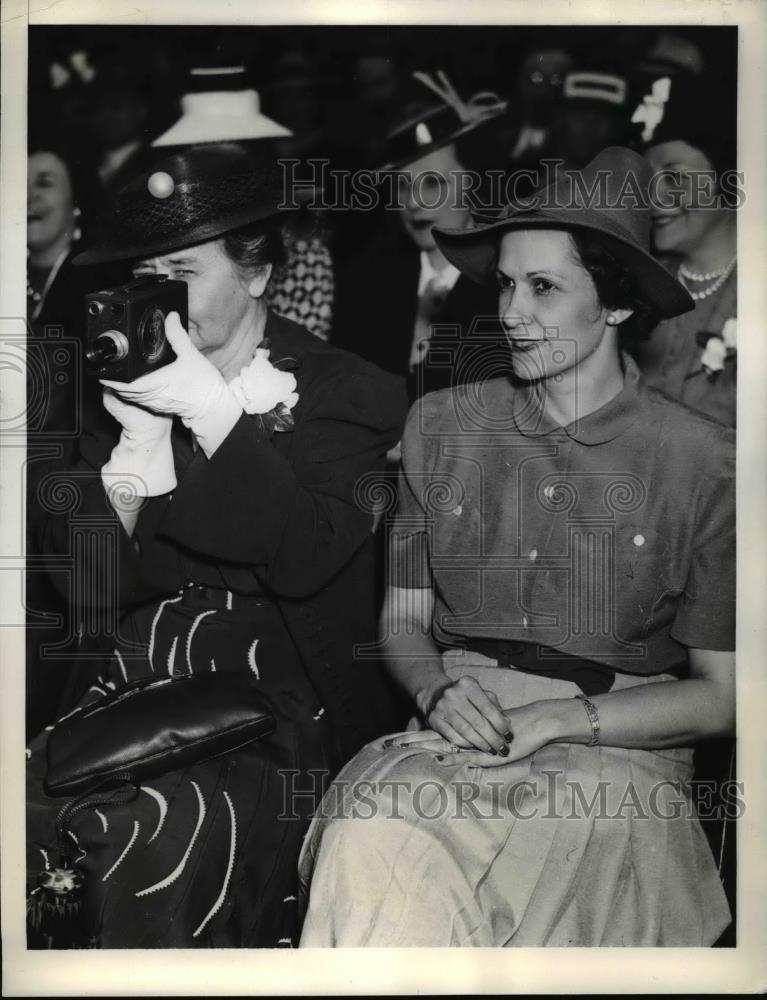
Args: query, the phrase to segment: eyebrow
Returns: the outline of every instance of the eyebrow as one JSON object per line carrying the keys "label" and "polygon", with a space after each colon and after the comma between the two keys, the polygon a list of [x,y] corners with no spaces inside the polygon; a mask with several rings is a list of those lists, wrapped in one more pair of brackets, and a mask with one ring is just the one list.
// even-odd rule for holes
{"label": "eyebrow", "polygon": [[[565,276],[557,272],[547,268],[539,268],[526,272],[525,277],[530,278],[539,275],[546,275],[557,278],[564,281],[565,280]],[[497,274],[501,274],[505,277],[511,277],[499,267],[496,267]]]}
{"label": "eyebrow", "polygon": [[169,264],[185,264],[196,263],[197,259],[193,256],[174,256],[170,257],[165,258]]}

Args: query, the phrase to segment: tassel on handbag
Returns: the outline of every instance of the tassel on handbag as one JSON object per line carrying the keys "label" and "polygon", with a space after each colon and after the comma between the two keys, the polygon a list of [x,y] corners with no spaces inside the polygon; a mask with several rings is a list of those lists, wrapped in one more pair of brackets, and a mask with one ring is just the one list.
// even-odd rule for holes
{"label": "tassel on handbag", "polygon": [[[26,910],[28,948],[38,950],[89,948],[97,947],[96,938],[85,928],[82,903],[85,877],[73,857],[69,825],[72,818],[84,809],[125,803],[134,800],[139,790],[129,774],[119,774],[102,782],[98,789],[70,801],[57,813],[56,822],[57,860],[55,865],[44,868],[37,876],[35,886],[28,895]],[[119,794],[106,796],[104,792],[115,786]]]}

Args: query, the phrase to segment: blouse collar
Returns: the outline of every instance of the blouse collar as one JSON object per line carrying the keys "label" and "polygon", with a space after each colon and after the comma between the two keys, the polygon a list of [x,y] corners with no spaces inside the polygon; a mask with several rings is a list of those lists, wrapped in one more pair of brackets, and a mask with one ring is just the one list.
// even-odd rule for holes
{"label": "blouse collar", "polygon": [[622,353],[621,357],[624,373],[623,389],[613,398],[593,412],[565,426],[559,424],[545,413],[540,397],[531,385],[514,391],[512,398],[512,418],[517,431],[527,437],[537,437],[555,434],[564,435],[582,444],[594,445],[613,440],[625,432],[638,418],[640,411],[640,395],[644,386],[637,364],[627,355]]}

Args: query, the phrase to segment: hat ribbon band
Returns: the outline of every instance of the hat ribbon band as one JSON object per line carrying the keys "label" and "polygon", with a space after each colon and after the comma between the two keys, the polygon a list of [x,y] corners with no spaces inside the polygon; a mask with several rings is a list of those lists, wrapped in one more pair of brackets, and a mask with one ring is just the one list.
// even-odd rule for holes
{"label": "hat ribbon band", "polygon": [[470,124],[488,115],[502,111],[506,108],[507,103],[494,93],[487,90],[476,94],[467,101],[462,100],[442,69],[438,70],[436,75],[439,79],[421,71],[413,72],[413,77],[431,90],[456,112],[461,122],[465,124]]}

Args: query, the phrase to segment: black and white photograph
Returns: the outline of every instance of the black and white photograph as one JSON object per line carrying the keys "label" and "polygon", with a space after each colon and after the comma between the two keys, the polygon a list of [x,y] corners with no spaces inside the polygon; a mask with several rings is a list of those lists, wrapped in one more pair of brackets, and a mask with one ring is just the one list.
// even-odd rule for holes
{"label": "black and white photograph", "polygon": [[749,0],[692,7],[629,3],[621,20],[599,3],[486,4],[473,11],[427,2],[369,8],[169,3],[160,10],[65,2],[38,11],[8,3],[3,20],[1,426],[3,987],[6,996],[387,993],[759,992],[765,981],[765,611],[765,220],[765,8]]}

